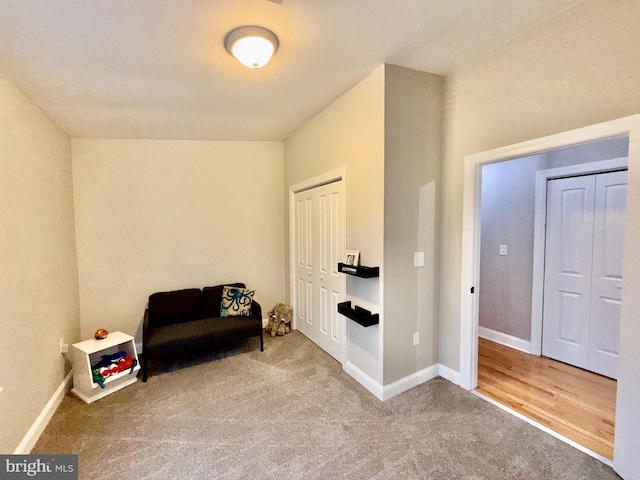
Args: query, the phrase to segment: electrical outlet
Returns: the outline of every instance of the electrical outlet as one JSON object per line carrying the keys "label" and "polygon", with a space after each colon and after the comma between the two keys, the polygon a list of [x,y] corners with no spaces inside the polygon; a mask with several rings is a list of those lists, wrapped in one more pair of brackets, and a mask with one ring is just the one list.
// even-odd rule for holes
{"label": "electrical outlet", "polygon": [[424,252],[415,252],[414,255],[414,266],[417,267],[424,266]]}
{"label": "electrical outlet", "polygon": [[63,354],[69,353],[68,352],[68,345],[65,341],[65,339],[63,336],[61,339],[60,337],[59,343],[60,353]]}
{"label": "electrical outlet", "polygon": [[499,245],[499,255],[502,256],[506,256],[507,254],[507,245]]}
{"label": "electrical outlet", "polygon": [[419,344],[419,332],[415,332],[413,335],[413,345],[416,346]]}

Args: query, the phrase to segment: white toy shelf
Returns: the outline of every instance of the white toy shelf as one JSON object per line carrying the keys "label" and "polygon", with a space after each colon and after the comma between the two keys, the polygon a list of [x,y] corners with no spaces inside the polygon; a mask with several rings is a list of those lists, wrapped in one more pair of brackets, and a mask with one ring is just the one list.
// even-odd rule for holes
{"label": "white toy shelf", "polygon": [[[73,384],[72,393],[86,403],[90,403],[136,382],[138,372],[140,368],[134,338],[124,333],[117,331],[109,334],[106,339],[94,339],[72,344],[71,359],[73,367]],[[121,351],[126,352],[127,356],[135,360],[136,364],[132,371],[128,369],[105,379],[103,388],[93,380],[92,366],[102,360],[102,355],[111,355]]]}

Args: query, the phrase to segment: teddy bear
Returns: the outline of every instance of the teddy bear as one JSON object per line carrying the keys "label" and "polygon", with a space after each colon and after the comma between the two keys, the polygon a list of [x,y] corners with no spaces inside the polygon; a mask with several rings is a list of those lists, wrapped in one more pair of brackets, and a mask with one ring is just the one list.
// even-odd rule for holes
{"label": "teddy bear", "polygon": [[266,333],[270,333],[273,338],[275,335],[282,336],[290,332],[290,327],[289,325],[292,319],[292,309],[281,303],[277,303],[269,314],[269,322],[265,330]]}

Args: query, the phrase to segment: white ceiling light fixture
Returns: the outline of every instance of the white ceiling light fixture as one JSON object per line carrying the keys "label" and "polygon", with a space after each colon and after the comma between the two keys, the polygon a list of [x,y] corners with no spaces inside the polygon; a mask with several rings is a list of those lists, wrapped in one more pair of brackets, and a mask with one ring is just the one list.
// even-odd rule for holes
{"label": "white ceiling light fixture", "polygon": [[241,26],[230,31],[226,36],[224,42],[226,50],[247,67],[256,69],[262,67],[268,63],[279,46],[279,42],[277,36],[271,31],[265,28],[257,26]]}

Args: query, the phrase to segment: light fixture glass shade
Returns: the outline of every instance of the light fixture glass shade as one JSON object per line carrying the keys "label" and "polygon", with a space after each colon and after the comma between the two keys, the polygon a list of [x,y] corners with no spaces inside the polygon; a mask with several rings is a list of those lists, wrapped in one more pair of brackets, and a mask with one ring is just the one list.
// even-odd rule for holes
{"label": "light fixture glass shade", "polygon": [[264,28],[255,26],[247,26],[243,27],[239,27],[229,32],[225,38],[225,46],[228,52],[238,59],[241,63],[250,68],[260,68],[268,63],[278,47],[278,39],[274,33]]}

